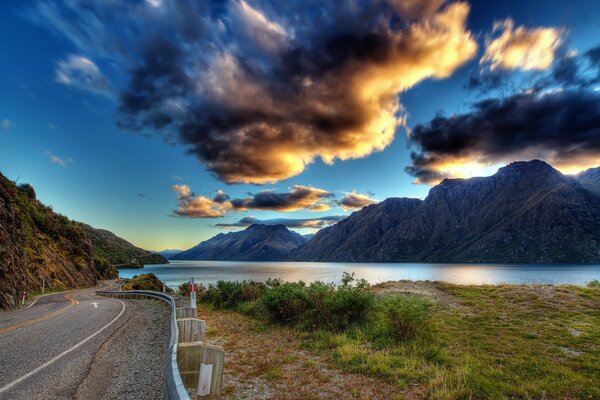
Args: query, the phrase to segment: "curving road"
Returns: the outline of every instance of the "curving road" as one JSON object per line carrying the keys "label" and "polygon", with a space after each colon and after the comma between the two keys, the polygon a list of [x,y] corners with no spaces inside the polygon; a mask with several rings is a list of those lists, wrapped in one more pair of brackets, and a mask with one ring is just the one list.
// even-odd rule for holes
{"label": "curving road", "polygon": [[[69,399],[78,397],[77,392],[80,385],[94,368],[94,360],[98,358],[97,354],[104,344],[125,324],[131,319],[137,306],[135,302],[104,298],[95,295],[96,288],[48,295],[40,298],[31,307],[15,311],[0,313],[0,399]],[[163,360],[157,360],[162,369]],[[111,371],[106,371],[108,381]]]}

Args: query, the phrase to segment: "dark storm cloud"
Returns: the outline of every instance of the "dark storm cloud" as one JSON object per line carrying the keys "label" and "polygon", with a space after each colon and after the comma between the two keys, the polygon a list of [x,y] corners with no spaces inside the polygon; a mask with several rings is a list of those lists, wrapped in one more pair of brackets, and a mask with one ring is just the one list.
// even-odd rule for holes
{"label": "dark storm cloud", "polygon": [[262,184],[281,180],[300,173],[318,157],[326,163],[365,156],[388,147],[405,118],[397,95],[428,78],[446,78],[476,54],[477,44],[466,27],[469,5],[462,2],[444,4],[443,0],[286,1],[244,0],[216,1],[161,0],[122,2],[94,0],[58,3],[49,0],[37,2],[33,20],[72,41],[82,54],[111,63],[126,77],[119,91],[118,123],[121,127],[143,132],[156,132],[181,143],[211,171],[224,181]]}
{"label": "dark storm cloud", "polygon": [[324,203],[324,200],[335,196],[331,193],[321,189],[305,186],[295,185],[289,192],[283,193],[279,193],[272,191],[262,191],[242,199],[233,199],[230,201],[232,208],[239,210],[244,210],[248,209],[257,210],[286,211],[295,211],[303,209],[323,211],[329,208],[328,203]]}
{"label": "dark storm cloud", "polygon": [[288,212],[301,210],[318,211],[326,211],[331,207],[328,199],[335,196],[328,191],[308,186],[295,185],[287,192],[277,192],[270,190],[265,190],[244,198],[232,199],[223,190],[218,190],[212,198],[194,193],[188,185],[173,185],[172,190],[177,194],[178,208],[172,211],[174,216],[190,218],[218,218],[232,212],[238,212],[248,210],[255,210]]}
{"label": "dark storm cloud", "polygon": [[303,228],[320,229],[324,227],[329,226],[345,218],[342,214],[338,216],[327,216],[323,217],[306,219],[284,218],[279,218],[262,220],[252,217],[245,217],[234,223],[220,223],[214,226],[224,228],[245,227],[253,224],[276,225],[284,225],[289,228]]}
{"label": "dark storm cloud", "polygon": [[600,164],[600,93],[587,90],[577,90],[557,89],[556,91],[519,93],[503,99],[491,98],[476,103],[470,112],[449,117],[438,116],[426,124],[417,125],[411,135],[411,140],[419,149],[412,153],[412,164],[406,169],[421,182],[435,182],[447,176],[455,176],[454,166],[472,162],[481,166],[521,159],[541,158],[566,171],[579,170]]}

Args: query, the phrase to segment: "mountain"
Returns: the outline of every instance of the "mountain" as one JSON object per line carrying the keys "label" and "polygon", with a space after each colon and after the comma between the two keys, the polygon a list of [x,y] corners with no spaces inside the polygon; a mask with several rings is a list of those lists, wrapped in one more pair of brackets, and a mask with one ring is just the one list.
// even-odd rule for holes
{"label": "mountain", "polygon": [[169,259],[173,256],[178,254],[182,252],[182,250],[174,249],[166,249],[161,251],[155,252],[155,254],[159,254],[161,255],[168,260]]}
{"label": "mountain", "polygon": [[36,199],[35,189],[27,184],[17,185],[0,174],[0,308],[15,308],[19,303],[24,291],[28,293],[41,290],[43,279],[47,289],[86,287],[95,285],[97,280],[117,278],[117,272],[104,260],[95,256],[92,242],[82,225],[54,212]]}
{"label": "mountain", "polygon": [[576,176],[576,179],[587,189],[595,193],[600,194],[600,167],[596,168],[592,168],[585,171]]}
{"label": "mountain", "polygon": [[80,223],[91,239],[94,249],[96,255],[106,260],[112,265],[117,268],[142,268],[144,264],[167,264],[168,260],[161,255],[140,248],[121,238],[109,231],[101,229],[97,229],[85,224]]}
{"label": "mountain", "polygon": [[565,176],[544,162],[536,160],[528,162],[516,162],[500,169],[494,176],[468,179],[447,179],[431,189],[425,200],[398,198],[390,198],[378,204],[366,207],[334,225],[320,231],[307,243],[291,252],[289,258],[297,261],[450,262],[532,263],[600,262],[600,202],[597,196],[577,179]]}
{"label": "mountain", "polygon": [[221,233],[210,239],[205,241],[190,249],[172,257],[171,260],[219,260],[242,261],[273,261],[285,259],[290,251],[306,242],[306,239],[299,234],[289,230],[283,225],[270,225],[254,224],[240,232]]}

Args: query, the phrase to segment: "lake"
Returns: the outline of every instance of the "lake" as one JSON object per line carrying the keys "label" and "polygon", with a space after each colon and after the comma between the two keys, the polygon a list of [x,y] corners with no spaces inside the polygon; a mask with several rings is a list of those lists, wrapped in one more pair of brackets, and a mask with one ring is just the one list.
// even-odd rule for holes
{"label": "lake", "polygon": [[278,278],[288,281],[302,280],[306,282],[320,281],[329,282],[339,282],[343,272],[355,273],[356,278],[364,278],[372,284],[392,280],[423,280],[442,281],[459,284],[497,284],[502,283],[525,284],[535,283],[546,284],[573,284],[582,285],[594,279],[600,280],[600,264],[554,264],[550,265],[534,264],[424,264],[402,263],[329,263],[307,262],[244,262],[222,261],[173,261],[169,264],[148,265],[141,269],[123,269],[119,271],[121,278],[128,278],[143,273],[153,273],[169,286],[174,288],[194,277],[197,283],[209,284],[221,280],[248,280],[263,281],[269,278]]}

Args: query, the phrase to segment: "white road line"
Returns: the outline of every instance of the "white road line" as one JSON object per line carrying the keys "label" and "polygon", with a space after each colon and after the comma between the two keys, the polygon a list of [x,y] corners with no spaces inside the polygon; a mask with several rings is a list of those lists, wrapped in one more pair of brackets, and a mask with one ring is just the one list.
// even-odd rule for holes
{"label": "white road line", "polygon": [[34,375],[45,368],[49,366],[64,356],[71,352],[75,350],[95,337],[110,326],[119,319],[126,309],[126,304],[119,300],[115,300],[122,304],[122,309],[118,315],[112,320],[107,324],[91,335],[82,341],[65,351],[56,356],[47,362],[26,374],[8,384],[0,389],[0,394],[10,389],[21,382]]}
{"label": "white road line", "polygon": [[98,304],[99,303],[95,302],[90,303],[95,307],[93,308],[98,308]]}

